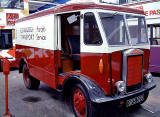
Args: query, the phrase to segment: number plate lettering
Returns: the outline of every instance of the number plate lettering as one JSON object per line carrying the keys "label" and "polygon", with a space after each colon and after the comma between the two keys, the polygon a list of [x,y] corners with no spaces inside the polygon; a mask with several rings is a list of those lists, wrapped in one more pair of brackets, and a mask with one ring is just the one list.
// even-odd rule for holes
{"label": "number plate lettering", "polygon": [[126,107],[129,107],[143,101],[144,99],[144,94],[139,96],[138,96],[130,99],[126,101]]}

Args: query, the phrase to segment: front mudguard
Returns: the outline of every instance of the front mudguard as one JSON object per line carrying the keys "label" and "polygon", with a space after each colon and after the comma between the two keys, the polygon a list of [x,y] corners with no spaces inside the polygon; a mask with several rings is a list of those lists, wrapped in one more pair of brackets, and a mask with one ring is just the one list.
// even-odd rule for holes
{"label": "front mudguard", "polygon": [[89,97],[91,101],[97,103],[101,103],[102,101],[100,100],[103,100],[106,96],[103,90],[94,82],[88,78],[81,75],[77,75],[78,74],[74,75],[71,75],[66,78],[62,86],[62,87],[64,91],[66,87],[65,86],[66,84],[70,84],[67,82],[73,82],[73,80],[75,84],[75,82],[78,83],[79,83],[83,85],[89,95]]}
{"label": "front mudguard", "polygon": [[89,95],[90,100],[95,103],[99,103],[112,102],[119,102],[119,101],[128,99],[132,97],[136,96],[149,92],[149,90],[153,89],[156,85],[155,86],[154,82],[149,83],[143,86],[144,87],[139,90],[135,91],[134,92],[122,95],[106,96],[103,90],[94,82],[88,78],[85,77],[81,75],[70,75],[70,76],[66,78],[63,84],[63,90],[65,86],[65,85],[68,82],[73,80],[77,82],[82,84],[85,88],[87,92]]}

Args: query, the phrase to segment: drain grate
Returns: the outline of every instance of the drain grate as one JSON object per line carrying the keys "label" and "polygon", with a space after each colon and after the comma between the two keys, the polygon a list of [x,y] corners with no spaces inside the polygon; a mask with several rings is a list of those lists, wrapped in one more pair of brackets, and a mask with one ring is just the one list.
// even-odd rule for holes
{"label": "drain grate", "polygon": [[41,101],[41,98],[40,97],[28,96],[29,97],[25,97],[24,96],[23,101],[35,103]]}

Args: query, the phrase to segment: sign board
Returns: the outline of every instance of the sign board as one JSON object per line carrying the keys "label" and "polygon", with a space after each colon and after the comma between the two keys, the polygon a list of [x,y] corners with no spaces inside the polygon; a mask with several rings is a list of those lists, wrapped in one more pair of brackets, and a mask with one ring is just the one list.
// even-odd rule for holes
{"label": "sign board", "polygon": [[6,15],[7,25],[14,25],[16,20],[19,18],[19,14],[17,13],[7,13]]}
{"label": "sign board", "polygon": [[0,13],[0,26],[5,26],[6,24],[6,17],[5,13]]}
{"label": "sign board", "polygon": [[151,2],[153,3],[149,2],[151,3],[140,4],[132,6],[131,7],[137,8],[143,10],[144,10],[145,16],[146,16],[147,24],[149,24],[160,23],[160,1],[158,2]]}
{"label": "sign board", "polygon": [[16,23],[15,27],[16,29],[16,44],[24,45],[34,47],[46,49],[55,49],[54,46],[54,41],[56,41],[56,39],[54,39],[56,34],[55,34],[56,32],[54,30],[54,16],[52,15],[47,15],[49,16],[41,17],[37,18],[25,21],[26,22],[20,22]]}

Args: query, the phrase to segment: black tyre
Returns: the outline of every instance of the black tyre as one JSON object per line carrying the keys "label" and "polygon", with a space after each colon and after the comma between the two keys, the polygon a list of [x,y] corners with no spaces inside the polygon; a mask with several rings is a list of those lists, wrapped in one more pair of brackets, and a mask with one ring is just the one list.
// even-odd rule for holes
{"label": "black tyre", "polygon": [[80,84],[75,84],[77,85],[74,85],[71,91],[71,93],[70,100],[73,111],[76,116],[77,117],[95,117],[96,115],[95,107],[94,106],[89,98],[89,96],[84,87]]}
{"label": "black tyre", "polygon": [[29,75],[29,73],[28,68],[26,64],[24,64],[23,67],[23,77],[24,83],[26,87],[26,88],[31,89],[38,89],[40,84],[40,81],[36,79]]}

